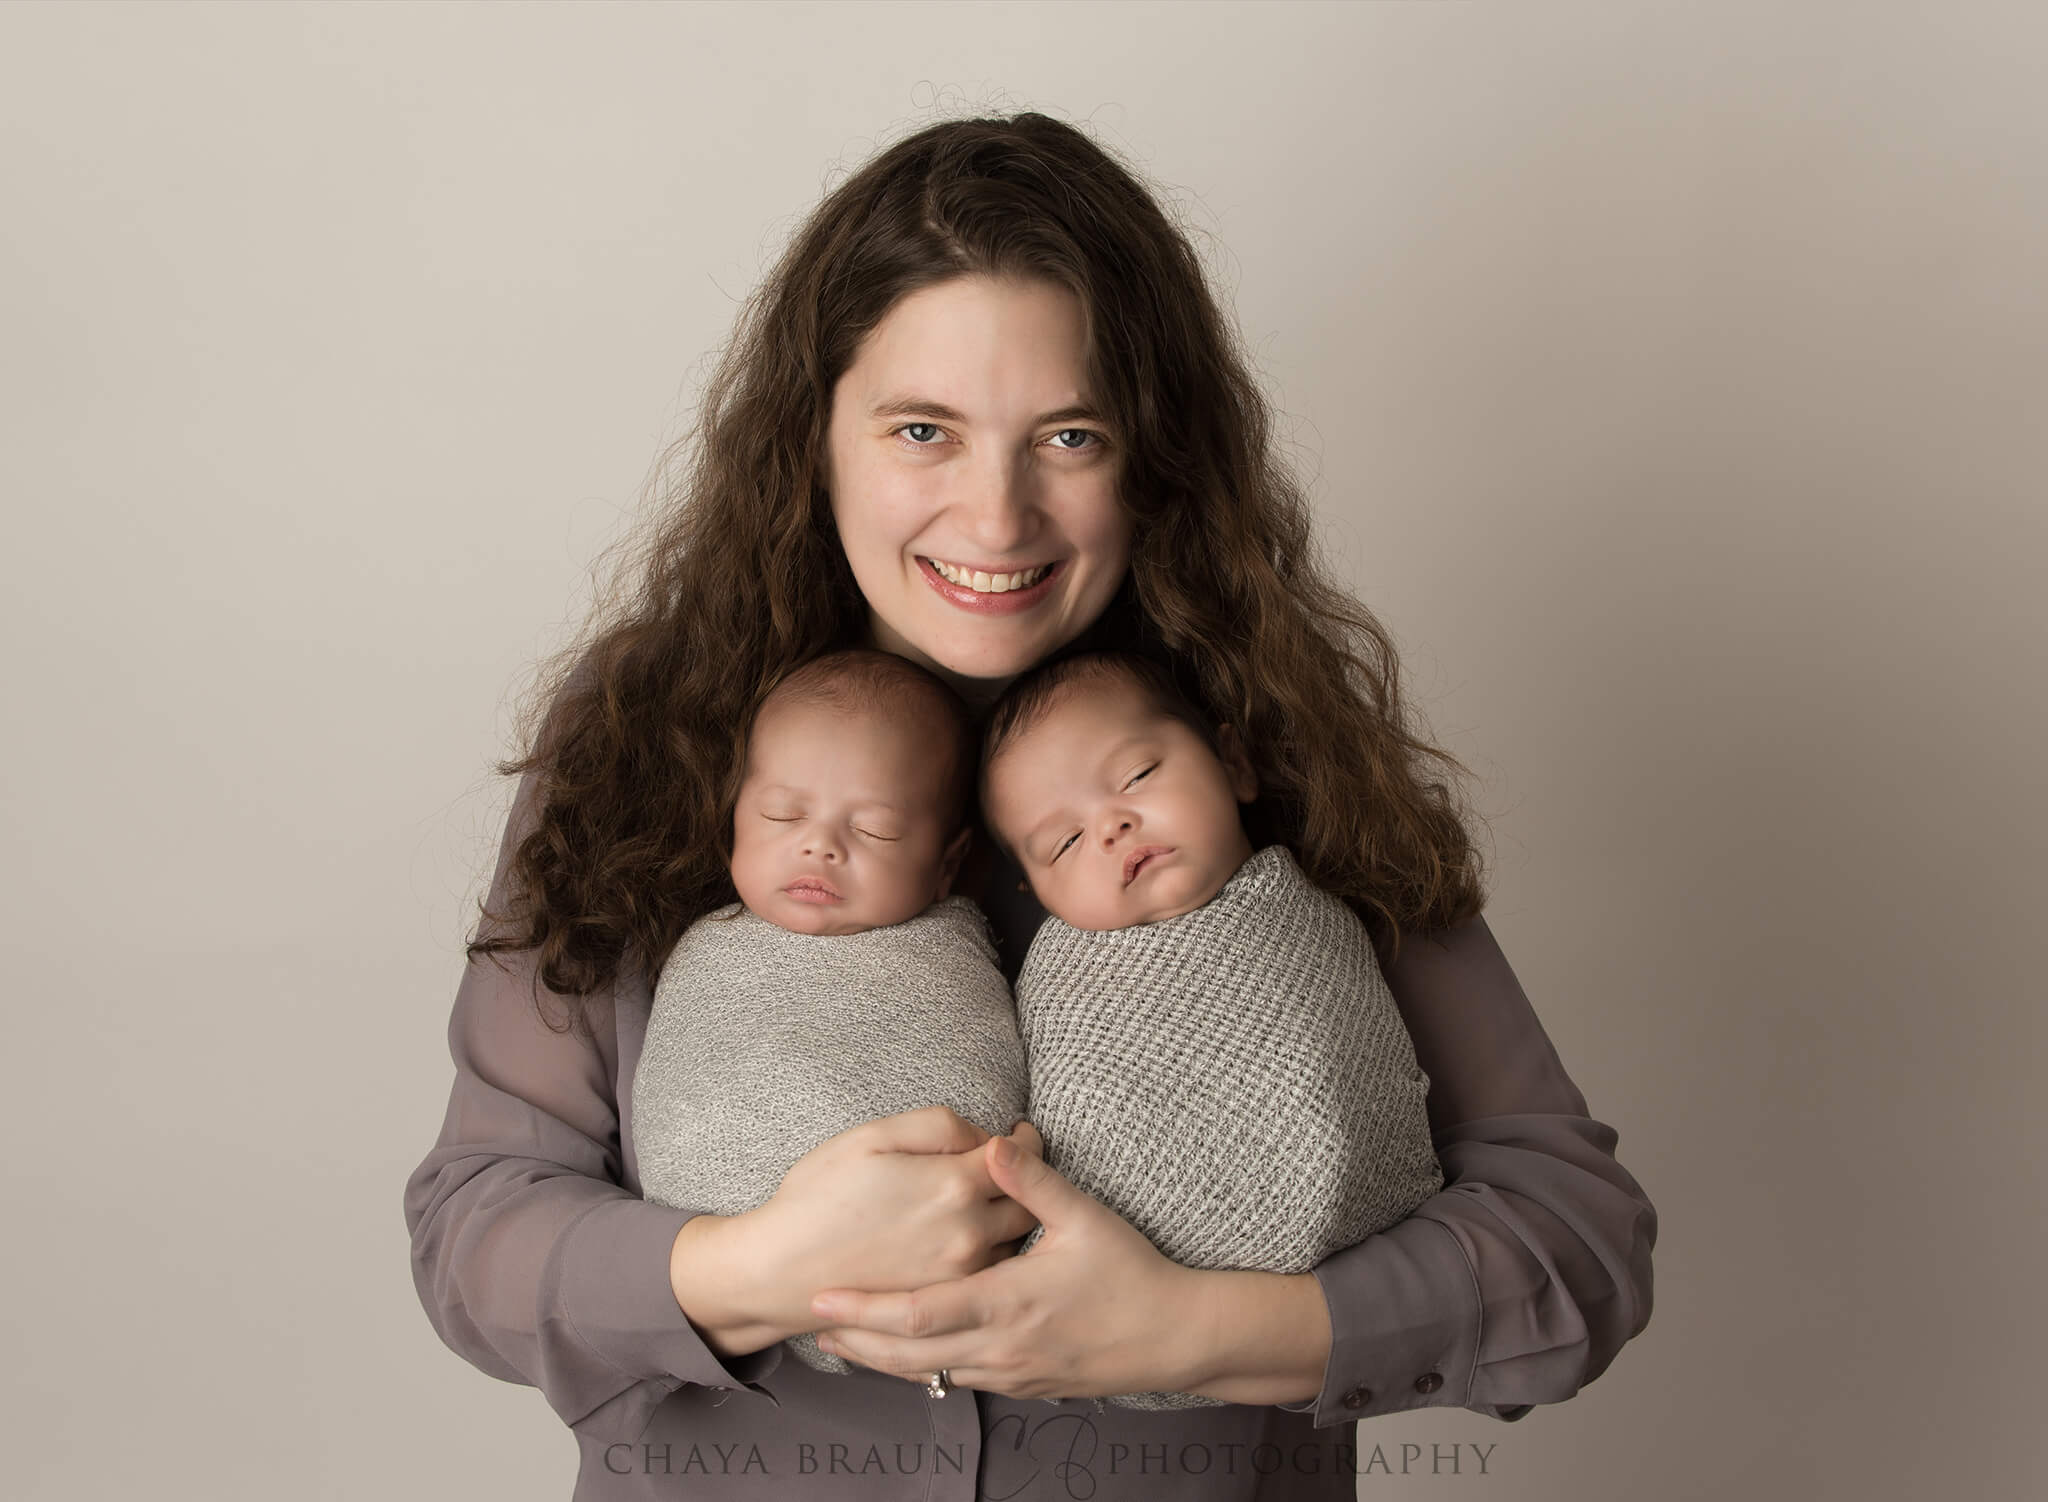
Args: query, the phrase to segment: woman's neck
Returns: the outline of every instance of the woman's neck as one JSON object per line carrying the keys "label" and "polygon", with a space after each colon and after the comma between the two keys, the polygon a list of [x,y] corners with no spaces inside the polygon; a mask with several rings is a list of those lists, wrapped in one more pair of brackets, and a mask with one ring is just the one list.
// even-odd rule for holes
{"label": "woman's neck", "polygon": [[948,684],[974,712],[977,723],[985,720],[989,708],[1013,679],[1015,675],[992,678],[969,677],[955,672],[935,662],[881,622],[871,620],[866,645],[892,653],[924,668]]}

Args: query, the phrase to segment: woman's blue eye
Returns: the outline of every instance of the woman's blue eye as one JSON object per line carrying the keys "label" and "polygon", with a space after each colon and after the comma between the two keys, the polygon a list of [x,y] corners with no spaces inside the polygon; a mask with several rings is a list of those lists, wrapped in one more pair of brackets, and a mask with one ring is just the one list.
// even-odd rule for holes
{"label": "woman's blue eye", "polygon": [[[910,447],[936,447],[935,438],[942,431],[936,424],[925,421],[900,425],[891,431]],[[1106,442],[1102,435],[1091,430],[1077,428],[1061,430],[1053,436],[1058,441],[1077,434],[1090,442],[1078,443],[1056,442],[1054,446],[1065,452],[1086,452],[1103,446]],[[929,430],[933,437],[921,439],[911,436],[913,430]]]}

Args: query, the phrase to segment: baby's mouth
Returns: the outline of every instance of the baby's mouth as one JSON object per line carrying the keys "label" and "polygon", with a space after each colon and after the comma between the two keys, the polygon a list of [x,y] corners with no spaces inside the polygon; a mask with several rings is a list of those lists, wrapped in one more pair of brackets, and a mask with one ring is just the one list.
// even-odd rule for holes
{"label": "baby's mouth", "polygon": [[816,902],[843,900],[842,895],[828,883],[816,877],[804,877],[787,884],[782,891],[798,900]]}
{"label": "baby's mouth", "polygon": [[1132,851],[1126,858],[1123,869],[1124,884],[1128,886],[1140,871],[1149,867],[1157,858],[1171,853],[1174,847],[1159,845],[1146,845]]}

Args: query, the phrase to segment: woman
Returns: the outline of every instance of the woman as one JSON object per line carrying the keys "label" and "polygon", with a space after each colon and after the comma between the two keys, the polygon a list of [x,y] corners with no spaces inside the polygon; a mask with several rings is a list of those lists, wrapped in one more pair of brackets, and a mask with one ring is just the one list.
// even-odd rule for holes
{"label": "woman", "polygon": [[[1410,1408],[1460,1405],[1507,1420],[1575,1393],[1648,1321],[1656,1215],[1566,1074],[1481,917],[1478,865],[1446,778],[1458,764],[1410,731],[1390,643],[1371,616],[1317,573],[1305,498],[1269,452],[1267,412],[1188,245],[1133,176],[1073,127],[1030,114],[933,126],[888,149],[825,198],[749,306],[702,409],[685,496],[650,547],[639,593],[565,658],[523,775],[449,1029],[456,1076],[443,1133],[406,1188],[416,1284],[442,1339],[488,1373],[539,1387],[582,1446],[578,1497],[1344,1497],[1373,1462],[1351,1421]],[[1259,750],[1256,844],[1283,841],[1368,923],[1426,1072],[1446,1189],[1406,1220],[1297,1276],[1187,1270],[1046,1167],[1030,1125],[996,1140],[938,1106],[843,1132],[800,1160],[760,1210],[722,1219],[642,1202],[626,1115],[654,974],[691,920],[732,898],[722,797],[747,707],[789,665],[852,642],[871,642],[935,669],[981,706],[1022,669],[1073,645],[1127,645],[1159,653]],[[1012,976],[1041,914],[985,839],[958,887],[990,911]],[[1199,1391],[1229,1405],[1158,1413],[1099,1407],[1090,1396],[1144,1390]],[[820,1329],[859,1370],[836,1377],[781,1358],[784,1337]],[[1007,1255],[1036,1222],[1048,1231],[1029,1257]]]}

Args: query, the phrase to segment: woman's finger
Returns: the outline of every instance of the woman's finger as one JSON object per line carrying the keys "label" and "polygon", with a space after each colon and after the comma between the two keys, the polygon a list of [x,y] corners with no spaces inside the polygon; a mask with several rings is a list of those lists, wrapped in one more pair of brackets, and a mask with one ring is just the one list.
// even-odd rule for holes
{"label": "woman's finger", "polygon": [[992,1240],[1011,1242],[1020,1240],[1039,1224],[1038,1216],[1006,1196],[1000,1200],[990,1202],[984,1233]]}
{"label": "woman's finger", "polygon": [[872,1150],[917,1153],[961,1153],[974,1150],[989,1139],[989,1133],[945,1105],[934,1105],[879,1118],[858,1129],[874,1140],[868,1144]]}
{"label": "woman's finger", "polygon": [[929,1373],[980,1353],[983,1342],[978,1333],[984,1317],[976,1293],[965,1279],[903,1292],[851,1293],[835,1291],[813,1307],[816,1313],[835,1322],[827,1332],[846,1357],[879,1370],[904,1375]]}
{"label": "woman's finger", "polygon": [[818,1337],[820,1348],[860,1366],[869,1366],[883,1374],[924,1387],[940,1369],[946,1372],[948,1390],[974,1388],[995,1391],[995,1374],[971,1366],[957,1365],[942,1359],[923,1369],[892,1370],[867,1361],[856,1349],[867,1337],[866,1332],[835,1330],[828,1335],[821,1331]]}

